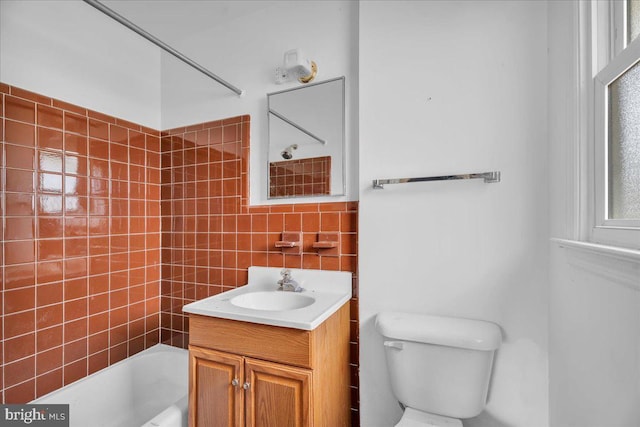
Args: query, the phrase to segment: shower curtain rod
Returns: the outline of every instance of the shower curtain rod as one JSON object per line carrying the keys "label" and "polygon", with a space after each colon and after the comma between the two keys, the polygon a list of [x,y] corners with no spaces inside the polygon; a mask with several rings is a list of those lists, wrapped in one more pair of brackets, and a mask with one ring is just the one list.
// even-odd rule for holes
{"label": "shower curtain rod", "polygon": [[175,57],[199,71],[234,92],[239,96],[243,95],[244,91],[236,87],[218,76],[176,50],[136,25],[108,7],[104,5],[97,0],[82,0],[86,3],[94,7],[100,11],[136,33]]}

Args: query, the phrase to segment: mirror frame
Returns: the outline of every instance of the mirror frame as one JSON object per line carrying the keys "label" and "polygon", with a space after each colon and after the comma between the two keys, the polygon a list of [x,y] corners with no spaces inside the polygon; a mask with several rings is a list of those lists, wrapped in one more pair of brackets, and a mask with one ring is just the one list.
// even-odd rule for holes
{"label": "mirror frame", "polygon": [[[333,197],[341,197],[346,195],[346,135],[346,80],[345,76],[335,78],[275,92],[267,93],[267,141],[268,139],[266,170],[267,178],[266,184],[267,200],[292,200],[304,198]],[[270,96],[296,91],[329,83],[342,81],[341,96],[341,101],[342,111],[341,124],[342,128],[341,133],[342,142],[340,152],[342,163],[340,170],[342,178],[342,183],[339,193],[331,194],[326,194],[279,196],[270,196],[270,181],[271,183],[270,168],[271,160],[269,155],[271,146],[271,122],[272,118]]]}

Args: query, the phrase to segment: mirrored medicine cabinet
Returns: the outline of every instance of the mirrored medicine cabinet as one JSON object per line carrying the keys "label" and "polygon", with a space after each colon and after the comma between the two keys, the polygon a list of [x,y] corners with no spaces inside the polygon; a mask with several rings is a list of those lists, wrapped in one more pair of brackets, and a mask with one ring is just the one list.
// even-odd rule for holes
{"label": "mirrored medicine cabinet", "polygon": [[268,172],[268,199],[321,196],[345,195],[345,77],[339,77],[334,79],[267,94],[269,139]]}

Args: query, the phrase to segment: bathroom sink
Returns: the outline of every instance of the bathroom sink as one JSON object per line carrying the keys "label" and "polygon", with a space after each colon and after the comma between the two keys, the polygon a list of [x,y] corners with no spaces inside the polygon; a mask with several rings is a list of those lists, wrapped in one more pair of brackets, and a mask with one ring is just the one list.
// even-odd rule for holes
{"label": "bathroom sink", "polygon": [[349,272],[302,269],[290,269],[293,278],[305,289],[301,292],[279,291],[277,282],[281,279],[282,268],[250,266],[248,270],[248,284],[188,304],[183,307],[184,313],[248,322],[306,330],[313,330],[352,298],[352,278]]}
{"label": "bathroom sink", "polygon": [[245,308],[256,310],[277,311],[293,310],[307,307],[315,302],[315,298],[298,293],[279,291],[261,291],[259,292],[250,292],[239,295],[230,299],[230,303],[235,306]]}

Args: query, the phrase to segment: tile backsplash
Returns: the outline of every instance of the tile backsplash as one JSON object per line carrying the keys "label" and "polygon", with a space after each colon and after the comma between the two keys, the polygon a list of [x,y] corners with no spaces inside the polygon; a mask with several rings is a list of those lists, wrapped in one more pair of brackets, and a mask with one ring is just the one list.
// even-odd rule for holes
{"label": "tile backsplash", "polygon": [[[353,275],[352,323],[352,405],[357,426],[358,382],[357,258],[357,202],[343,202],[248,206],[249,116],[240,116],[161,132],[0,83],[2,219],[2,294],[0,397],[4,403],[23,403],[85,376],[159,342],[186,348],[188,341],[188,317],[181,312],[182,305],[245,284],[250,265],[351,271]],[[284,232],[302,232],[302,253],[289,255],[274,246]],[[336,248],[315,249],[320,233],[335,233],[339,241]]]}

